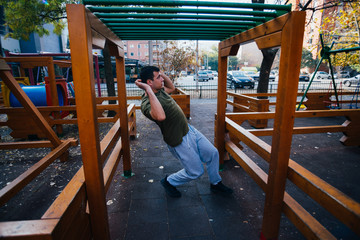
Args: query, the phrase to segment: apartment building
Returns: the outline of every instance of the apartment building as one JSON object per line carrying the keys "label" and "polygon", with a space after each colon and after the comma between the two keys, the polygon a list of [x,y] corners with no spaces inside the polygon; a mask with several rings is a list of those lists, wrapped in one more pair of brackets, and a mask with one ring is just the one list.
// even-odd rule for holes
{"label": "apartment building", "polygon": [[166,43],[163,41],[156,41],[138,40],[135,40],[131,41],[124,41],[124,45],[125,57],[131,59],[136,59],[148,63],[146,64],[150,64],[150,63],[149,59],[152,58],[152,64],[155,65],[159,65],[159,54],[162,50],[166,48]]}

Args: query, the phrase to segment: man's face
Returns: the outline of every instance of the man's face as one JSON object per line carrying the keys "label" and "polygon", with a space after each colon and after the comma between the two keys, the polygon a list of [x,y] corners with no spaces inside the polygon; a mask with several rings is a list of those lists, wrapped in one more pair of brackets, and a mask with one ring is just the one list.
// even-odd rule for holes
{"label": "man's face", "polygon": [[153,72],[154,76],[153,80],[151,81],[152,83],[152,89],[157,91],[163,88],[164,82],[164,80],[161,75],[160,72],[155,72],[155,71]]}

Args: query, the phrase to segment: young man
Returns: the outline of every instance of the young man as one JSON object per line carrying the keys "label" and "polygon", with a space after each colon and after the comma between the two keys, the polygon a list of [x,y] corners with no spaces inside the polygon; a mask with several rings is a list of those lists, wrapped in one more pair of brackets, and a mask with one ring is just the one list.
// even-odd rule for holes
{"label": "young man", "polygon": [[206,163],[208,173],[210,181],[210,189],[214,192],[218,192],[226,194],[231,194],[233,190],[222,184],[219,172],[219,155],[217,150],[202,134],[189,124],[182,110],[177,104],[169,95],[175,88],[171,80],[155,66],[147,66],[142,68],[140,75],[142,79],[138,79],[134,82],[137,86],[146,91],[142,97],[141,110],[145,116],[156,123],[160,127],[164,140],[167,144],[170,151],[175,157],[181,161],[183,169],[164,178],[161,182],[167,194],[172,197],[181,197],[181,193],[175,188],[178,186],[200,177],[204,172],[203,163]]}

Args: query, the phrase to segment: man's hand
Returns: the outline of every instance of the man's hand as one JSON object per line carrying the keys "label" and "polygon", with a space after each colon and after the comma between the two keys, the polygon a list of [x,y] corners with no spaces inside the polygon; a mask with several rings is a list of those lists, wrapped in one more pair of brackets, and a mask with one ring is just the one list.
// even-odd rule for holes
{"label": "man's hand", "polygon": [[142,83],[141,79],[137,79],[135,82],[136,85],[141,89],[145,90],[145,91],[149,90],[150,86],[147,84]]}

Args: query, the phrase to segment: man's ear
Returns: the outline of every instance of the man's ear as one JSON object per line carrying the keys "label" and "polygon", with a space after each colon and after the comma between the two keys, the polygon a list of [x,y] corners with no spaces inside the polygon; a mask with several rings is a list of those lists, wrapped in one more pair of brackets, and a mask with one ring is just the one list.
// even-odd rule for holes
{"label": "man's ear", "polygon": [[152,86],[153,81],[149,79],[148,78],[147,83],[149,86]]}

